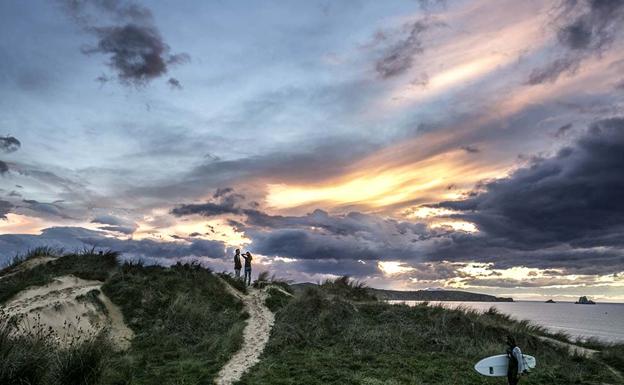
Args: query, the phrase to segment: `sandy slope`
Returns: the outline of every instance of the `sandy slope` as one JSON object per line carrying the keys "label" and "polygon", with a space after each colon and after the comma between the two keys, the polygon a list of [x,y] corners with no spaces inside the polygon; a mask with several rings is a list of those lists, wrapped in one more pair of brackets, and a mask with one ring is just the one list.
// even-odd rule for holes
{"label": "sandy slope", "polygon": [[274,322],[274,315],[264,304],[267,294],[265,290],[259,290],[250,288],[248,294],[244,295],[233,288],[229,284],[225,283],[231,293],[242,301],[249,316],[246,326],[243,333],[244,337],[243,345],[239,351],[226,363],[219,373],[214,382],[218,385],[227,385],[232,384],[239,380],[243,374],[258,362],[261,354],[269,339],[270,332]]}
{"label": "sandy slope", "polygon": [[19,293],[4,305],[4,309],[11,315],[23,315],[21,326],[23,332],[39,327],[46,328],[51,327],[56,333],[60,344],[70,343],[71,339],[86,334],[95,334],[104,327],[109,327],[112,339],[121,349],[128,348],[130,340],[133,336],[133,332],[124,324],[122,315],[119,309],[100,291],[98,297],[103,307],[90,300],[80,297],[93,290],[100,290],[102,282],[81,279],[71,275],[56,277],[51,283],[44,286],[29,288]]}

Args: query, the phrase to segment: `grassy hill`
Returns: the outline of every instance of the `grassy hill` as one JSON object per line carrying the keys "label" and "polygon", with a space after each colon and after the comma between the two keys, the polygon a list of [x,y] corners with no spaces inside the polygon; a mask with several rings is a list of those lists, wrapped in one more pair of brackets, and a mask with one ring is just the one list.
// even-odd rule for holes
{"label": "grassy hill", "polygon": [[[56,277],[70,274],[84,279],[96,279],[103,282],[102,291],[121,308],[125,320],[135,335],[129,350],[121,352],[106,342],[106,328],[96,335],[86,336],[81,341],[70,341],[60,346],[52,341],[64,337],[50,334],[41,324],[31,333],[16,337],[12,334],[16,327],[15,319],[0,311],[0,384],[38,384],[55,385],[92,384],[209,384],[221,367],[239,347],[246,317],[240,301],[227,292],[223,283],[215,274],[197,265],[176,265],[170,268],[132,264],[118,265],[116,253],[99,254],[87,251],[82,253],[67,254],[28,269],[20,269],[20,262],[0,272],[0,307],[26,287],[47,285]],[[33,252],[26,261],[40,257],[41,252]]]}
{"label": "grassy hill", "polygon": [[[281,290],[268,288],[266,304],[275,314],[275,321],[268,344],[258,364],[243,376],[239,384],[256,385],[293,384],[363,384],[367,385],[424,384],[503,384],[503,378],[489,379],[478,375],[472,368],[479,358],[504,352],[504,336],[514,334],[524,352],[538,357],[538,368],[529,376],[522,379],[521,384],[620,384],[623,380],[609,368],[624,371],[624,345],[611,346],[595,345],[602,352],[590,358],[570,355],[566,349],[539,339],[546,331],[527,322],[518,322],[493,310],[484,314],[460,309],[454,310],[422,304],[418,306],[392,305],[376,300],[364,286],[343,278],[301,290],[293,297]],[[15,320],[0,311],[0,384],[102,384],[211,384],[219,370],[240,347],[247,316],[239,300],[227,290],[224,281],[237,283],[226,276],[222,277],[196,265],[176,265],[170,268],[117,263],[116,253],[99,254],[88,252],[55,256],[40,264],[31,263],[28,269],[20,262],[0,272],[0,307],[28,287],[46,285],[56,277],[69,274],[102,282],[101,291],[120,308],[126,323],[135,333],[128,350],[120,350],[107,341],[107,329],[64,345],[55,344],[47,331],[40,328],[24,334],[14,334]]]}
{"label": "grassy hill", "polygon": [[[372,385],[417,384],[500,384],[506,381],[500,378],[489,379],[479,375],[473,369],[474,363],[486,356],[504,353],[504,339],[507,334],[514,335],[525,352],[538,357],[538,368],[520,383],[528,384],[619,384],[623,380],[604,366],[607,355],[612,359],[611,365],[621,367],[623,360],[615,357],[623,346],[604,348],[604,355],[591,359],[569,355],[566,349],[545,342],[538,337],[547,334],[545,330],[525,322],[518,322],[492,309],[484,314],[464,309],[454,310],[422,304],[418,306],[393,305],[368,300],[354,301],[348,298],[360,298],[367,291],[344,280],[339,286],[335,283],[309,287],[277,312],[275,327],[262,360],[240,383],[245,385],[284,384],[368,384]],[[342,294],[336,286],[342,287]]]}

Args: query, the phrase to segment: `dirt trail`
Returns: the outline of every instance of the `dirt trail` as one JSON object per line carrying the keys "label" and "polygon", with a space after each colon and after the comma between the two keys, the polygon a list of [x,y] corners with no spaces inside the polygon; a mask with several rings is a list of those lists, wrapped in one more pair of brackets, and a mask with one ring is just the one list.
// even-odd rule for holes
{"label": "dirt trail", "polygon": [[243,346],[223,367],[215,380],[215,384],[220,385],[229,385],[239,381],[242,375],[257,363],[262,352],[267,344],[274,321],[274,314],[264,304],[267,294],[265,290],[261,290],[249,288],[247,296],[241,293],[228,284],[224,282],[230,293],[238,298],[242,301],[249,316],[246,326],[243,333]]}

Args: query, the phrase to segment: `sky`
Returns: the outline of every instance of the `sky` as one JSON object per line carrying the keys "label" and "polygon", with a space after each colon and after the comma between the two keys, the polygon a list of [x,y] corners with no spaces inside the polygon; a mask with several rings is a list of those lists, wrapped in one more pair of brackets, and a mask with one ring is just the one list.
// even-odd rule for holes
{"label": "sky", "polygon": [[404,290],[440,288],[465,290],[532,300],[573,300],[584,294],[601,301],[624,302],[624,3],[617,0],[512,1],[459,0],[351,1],[210,1],[39,0],[27,1],[0,1],[0,266],[25,251],[44,245],[71,251],[88,247],[118,250],[124,258],[165,265],[195,260],[219,272],[231,269],[234,248],[255,254],[255,272],[266,271],[295,282],[317,282],[347,274],[374,287]]}

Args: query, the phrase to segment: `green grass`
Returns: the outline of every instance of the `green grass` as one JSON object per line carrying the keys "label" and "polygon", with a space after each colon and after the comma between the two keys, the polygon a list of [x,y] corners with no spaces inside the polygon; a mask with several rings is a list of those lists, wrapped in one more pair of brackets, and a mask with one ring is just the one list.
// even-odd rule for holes
{"label": "green grass", "polygon": [[0,384],[49,385],[60,385],[64,384],[87,385],[96,384],[99,380],[111,357],[115,355],[113,348],[109,341],[105,330],[95,335],[88,335],[64,341],[65,345],[60,345],[54,341],[59,339],[58,335],[41,324],[36,324],[28,331],[16,334],[15,330],[21,330],[18,325],[19,318],[9,316],[0,309]]}
{"label": "green grass", "polygon": [[233,274],[225,272],[224,272],[216,274],[218,275],[218,276],[229,284],[237,290],[244,294],[247,294],[247,285],[243,282],[242,278],[236,278]]}
{"label": "green grass", "polygon": [[[46,334],[49,330],[36,327],[35,332],[19,336],[12,335],[6,330],[17,325],[16,320],[0,323],[0,384],[64,385],[83,384],[103,385],[142,384],[168,385],[173,384],[210,384],[223,365],[240,346],[246,317],[242,304],[226,290],[222,280],[210,271],[197,265],[176,265],[170,268],[128,263],[118,266],[116,253],[110,252],[100,254],[90,250],[78,253],[49,255],[42,248],[19,258],[1,274],[7,274],[0,282],[0,303],[5,302],[21,291],[31,286],[45,285],[58,276],[72,274],[80,278],[104,281],[102,292],[121,308],[125,321],[136,334],[127,352],[114,352],[102,335],[86,337],[84,342],[74,341],[68,349],[62,349],[50,343],[53,337]],[[19,265],[29,259],[42,256],[52,256],[58,259],[26,270]],[[90,291],[76,299],[101,305],[96,291]]]}
{"label": "green grass", "polygon": [[[287,284],[266,275],[255,284],[269,292],[265,303],[276,315],[276,321],[268,344],[258,364],[239,382],[244,385],[317,384],[338,384],[391,385],[405,384],[452,385],[503,384],[505,379],[482,377],[473,371],[474,363],[484,357],[505,352],[504,339],[509,334],[513,334],[524,352],[538,357],[538,367],[520,383],[537,385],[578,384],[617,384],[620,380],[605,365],[624,372],[624,345],[602,345],[597,341],[584,341],[586,345],[602,350],[594,360],[569,355],[565,349],[542,341],[537,337],[545,335],[568,342],[570,337],[564,334],[550,334],[545,329],[524,321],[518,321],[493,309],[484,313],[463,309],[449,309],[424,303],[414,307],[379,302],[369,294],[364,284],[344,277],[308,288],[293,297],[267,285],[275,285],[290,290]],[[97,254],[87,251],[59,256],[56,260],[27,271],[20,269],[21,258],[3,272],[10,275],[0,281],[0,304],[30,285],[43,285],[60,275],[73,274],[81,278],[103,280],[102,292],[121,308],[125,321],[135,334],[130,349],[124,352],[114,351],[102,333],[74,341],[65,348],[53,345],[47,329],[35,328],[33,332],[18,336],[7,332],[17,322],[0,316],[0,384],[187,385],[210,384],[223,365],[241,345],[246,316],[240,302],[227,291],[223,280],[236,285],[241,282],[229,276],[216,275],[198,265],[176,265],[170,268],[137,264],[118,265],[116,253]],[[79,300],[94,301],[97,292],[85,293]],[[41,256],[38,251],[24,259]]]}
{"label": "green grass", "polygon": [[602,360],[621,373],[624,373],[624,344],[614,344],[602,349],[599,355]]}
{"label": "green grass", "polygon": [[277,311],[286,306],[292,297],[284,293],[284,292],[273,287],[269,287],[267,290],[268,295],[265,301],[265,305],[273,312],[277,312]]}
{"label": "green grass", "polygon": [[358,285],[341,286],[340,291],[354,290],[345,297],[359,297],[366,301],[352,301],[336,294],[336,287],[310,288],[292,300],[277,312],[275,325],[268,345],[259,364],[241,380],[241,384],[251,385],[270,384],[445,384],[502,384],[504,379],[491,379],[478,375],[473,368],[474,363],[486,356],[503,353],[505,335],[513,334],[525,353],[538,357],[538,368],[530,375],[522,380],[522,384],[584,384],[617,383],[617,379],[605,369],[604,364],[577,357],[568,356],[567,352],[540,341],[535,335],[542,329],[525,322],[517,322],[495,310],[482,314],[464,309],[452,310],[425,304],[414,307],[370,301],[364,296],[360,297]]}
{"label": "green grass", "polygon": [[154,266],[147,267],[127,264],[111,277],[102,288],[103,292],[120,307],[129,326],[136,334],[129,351],[117,361],[115,373],[106,375],[110,379],[116,375],[114,383],[135,384],[210,384],[223,365],[242,344],[242,333],[247,315],[243,311],[243,305],[228,292],[220,279],[208,270],[196,265],[176,265],[170,268]]}
{"label": "green grass", "polygon": [[[36,249],[22,258],[19,258],[19,262],[4,270],[2,274],[8,274],[0,282],[0,304],[4,303],[16,294],[25,289],[31,286],[42,286],[48,284],[56,277],[71,274],[83,279],[105,281],[117,267],[117,262],[118,254],[111,251],[104,252],[101,254],[97,253],[93,250],[85,250],[81,252],[65,254],[61,256],[57,255],[46,255],[42,254],[40,249]],[[44,264],[39,265],[27,270],[20,270],[18,265],[29,259],[42,256],[48,256],[57,257],[57,259]]]}

